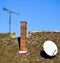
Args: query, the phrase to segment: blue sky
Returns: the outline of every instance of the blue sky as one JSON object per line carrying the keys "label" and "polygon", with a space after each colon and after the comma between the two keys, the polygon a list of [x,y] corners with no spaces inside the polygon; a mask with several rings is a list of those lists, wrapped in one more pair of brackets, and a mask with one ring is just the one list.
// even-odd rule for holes
{"label": "blue sky", "polygon": [[11,22],[12,20],[11,25],[11,32],[15,32],[17,36],[20,36],[20,21],[22,20],[27,21],[27,34],[28,32],[28,31],[35,30],[60,30],[60,0],[0,0],[0,32],[9,32],[9,13],[3,10],[2,8],[5,7],[8,9],[9,9],[18,13],[20,13],[20,15],[18,15],[12,14],[12,15]]}

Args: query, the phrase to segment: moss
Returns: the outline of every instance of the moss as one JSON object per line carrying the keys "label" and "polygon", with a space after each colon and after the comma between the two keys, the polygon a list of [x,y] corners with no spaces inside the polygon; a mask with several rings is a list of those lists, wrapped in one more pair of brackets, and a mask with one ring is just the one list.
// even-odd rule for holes
{"label": "moss", "polygon": [[[18,44],[18,39],[16,38],[17,39],[12,39],[8,37],[0,38],[0,63],[49,63],[47,62],[52,63],[59,63],[60,61],[60,32],[33,32],[35,33],[30,33],[30,34],[27,38],[27,53],[25,54],[20,54],[18,53],[19,49]],[[42,49],[43,43],[47,40],[51,40],[55,42],[58,47],[58,54],[53,58],[45,58],[41,56],[41,51],[43,48]]]}

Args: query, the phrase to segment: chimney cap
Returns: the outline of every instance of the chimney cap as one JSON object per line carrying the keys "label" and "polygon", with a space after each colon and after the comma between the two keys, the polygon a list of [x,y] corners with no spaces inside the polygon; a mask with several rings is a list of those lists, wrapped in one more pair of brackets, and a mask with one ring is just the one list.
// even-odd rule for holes
{"label": "chimney cap", "polygon": [[26,23],[27,25],[27,22],[26,21],[22,21],[19,23]]}

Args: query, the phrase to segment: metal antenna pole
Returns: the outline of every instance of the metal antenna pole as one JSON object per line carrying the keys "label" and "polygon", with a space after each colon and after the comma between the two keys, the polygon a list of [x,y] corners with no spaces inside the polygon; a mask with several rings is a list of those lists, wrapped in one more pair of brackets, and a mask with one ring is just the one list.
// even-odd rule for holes
{"label": "metal antenna pole", "polygon": [[11,13],[10,11],[9,18],[9,35],[11,31]]}
{"label": "metal antenna pole", "polygon": [[20,15],[20,14],[13,11],[9,10],[5,8],[2,9],[8,12],[9,12],[9,35],[11,31],[11,14],[14,13],[12,14]]}

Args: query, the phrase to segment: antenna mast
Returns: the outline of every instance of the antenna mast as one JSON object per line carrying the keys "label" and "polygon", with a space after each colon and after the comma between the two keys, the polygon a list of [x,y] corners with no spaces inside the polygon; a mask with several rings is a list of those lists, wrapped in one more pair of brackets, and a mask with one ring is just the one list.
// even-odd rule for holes
{"label": "antenna mast", "polygon": [[9,12],[9,35],[11,31],[11,14],[13,14],[20,15],[20,14],[10,10],[6,8],[4,8],[2,9],[8,12]]}

